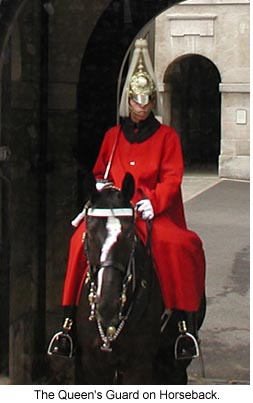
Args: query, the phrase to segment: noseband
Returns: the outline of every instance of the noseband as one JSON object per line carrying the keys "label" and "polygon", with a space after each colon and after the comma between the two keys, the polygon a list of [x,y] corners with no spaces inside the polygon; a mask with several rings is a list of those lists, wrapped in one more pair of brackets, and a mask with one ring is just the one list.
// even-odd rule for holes
{"label": "noseband", "polygon": [[[127,292],[129,284],[132,283],[132,296],[136,288],[135,263],[134,254],[136,246],[137,240],[136,236],[134,234],[131,251],[129,257],[128,263],[126,268],[121,262],[115,262],[110,259],[100,262],[100,266],[96,267],[97,273],[102,269],[110,267],[122,273],[125,277],[122,284],[122,290],[120,298],[119,323],[117,327],[111,326],[107,329],[105,334],[101,321],[98,320],[97,315],[97,285],[91,269],[91,265],[88,273],[86,283],[90,282],[90,289],[88,299],[90,306],[90,313],[89,320],[97,322],[98,331],[103,343],[100,350],[111,352],[111,342],[115,340],[119,336],[132,309],[132,301],[131,301],[124,315],[124,310],[127,299]],[[120,217],[127,217],[134,218],[134,208],[87,208],[86,213],[86,217],[106,218],[113,217],[117,218]],[[85,249],[87,258],[90,266],[89,255],[89,249],[86,237],[85,240]]]}

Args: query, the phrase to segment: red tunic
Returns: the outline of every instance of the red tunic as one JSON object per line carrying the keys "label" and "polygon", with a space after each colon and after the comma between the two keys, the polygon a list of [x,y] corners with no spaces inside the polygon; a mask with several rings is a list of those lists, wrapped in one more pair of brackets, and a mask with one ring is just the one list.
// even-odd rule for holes
{"label": "red tunic", "polygon": [[[183,173],[183,161],[180,141],[176,132],[171,128],[162,124],[159,129],[150,137],[141,143],[129,143],[121,131],[108,177],[117,187],[121,187],[125,172],[131,172],[135,179],[136,190],[132,200],[134,204],[144,198],[150,199],[154,210],[154,218],[152,224],[151,240],[153,256],[166,308],[171,309],[178,309],[188,311],[196,311],[199,307],[204,291],[205,275],[205,259],[201,241],[195,233],[187,229],[184,214],[181,192],[181,184]],[[85,224],[81,223],[71,239],[68,265],[63,294],[63,305],[71,305],[78,304],[80,285],[85,277],[86,269],[86,259],[83,252],[82,236],[85,230]],[[119,131],[119,125],[109,130],[106,134],[96,163],[93,170],[96,177],[103,177],[114,143]],[[137,219],[136,224],[137,231],[143,242],[147,240],[146,223],[141,219]]]}

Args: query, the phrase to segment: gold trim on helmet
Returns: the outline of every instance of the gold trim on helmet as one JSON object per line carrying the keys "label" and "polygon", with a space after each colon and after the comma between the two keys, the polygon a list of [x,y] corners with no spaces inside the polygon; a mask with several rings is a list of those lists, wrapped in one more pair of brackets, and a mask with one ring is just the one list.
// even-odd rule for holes
{"label": "gold trim on helmet", "polygon": [[144,106],[154,99],[154,95],[156,91],[156,87],[154,82],[148,72],[144,70],[144,66],[142,56],[141,54],[138,63],[137,70],[134,75],[133,75],[129,84],[129,97],[133,99],[140,104]]}

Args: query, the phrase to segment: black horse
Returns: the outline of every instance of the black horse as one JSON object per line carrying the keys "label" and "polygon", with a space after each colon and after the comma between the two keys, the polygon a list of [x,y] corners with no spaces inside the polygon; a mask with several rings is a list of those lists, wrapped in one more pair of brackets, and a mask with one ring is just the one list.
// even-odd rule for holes
{"label": "black horse", "polygon": [[[134,192],[134,180],[130,174],[126,174],[121,191],[112,186],[106,187],[98,193],[93,176],[85,185],[89,190],[89,199],[86,212],[86,233],[84,245],[89,264],[89,272],[83,290],[78,311],[77,328],[78,349],[76,355],[76,383],[84,384],[187,384],[186,369],[191,360],[177,361],[174,357],[174,346],[178,333],[177,325],[178,321],[177,312],[173,313],[164,330],[161,333],[161,320],[164,310],[159,284],[152,262],[152,257],[149,248],[141,243],[135,232],[135,211],[130,201]],[[200,327],[204,316],[204,305],[200,309],[199,322]]]}

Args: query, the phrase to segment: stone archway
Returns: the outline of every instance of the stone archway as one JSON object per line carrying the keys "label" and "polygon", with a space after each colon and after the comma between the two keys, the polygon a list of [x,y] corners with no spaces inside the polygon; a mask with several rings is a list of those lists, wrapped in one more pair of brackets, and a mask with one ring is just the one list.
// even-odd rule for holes
{"label": "stone archway", "polygon": [[181,138],[184,154],[186,169],[192,169],[196,168],[207,169],[218,168],[218,158],[220,153],[221,109],[221,99],[219,91],[219,84],[221,80],[219,72],[214,64],[208,58],[198,55],[188,55],[175,60],[168,68],[165,75],[165,82],[169,84],[170,92],[170,123],[178,132]]}

